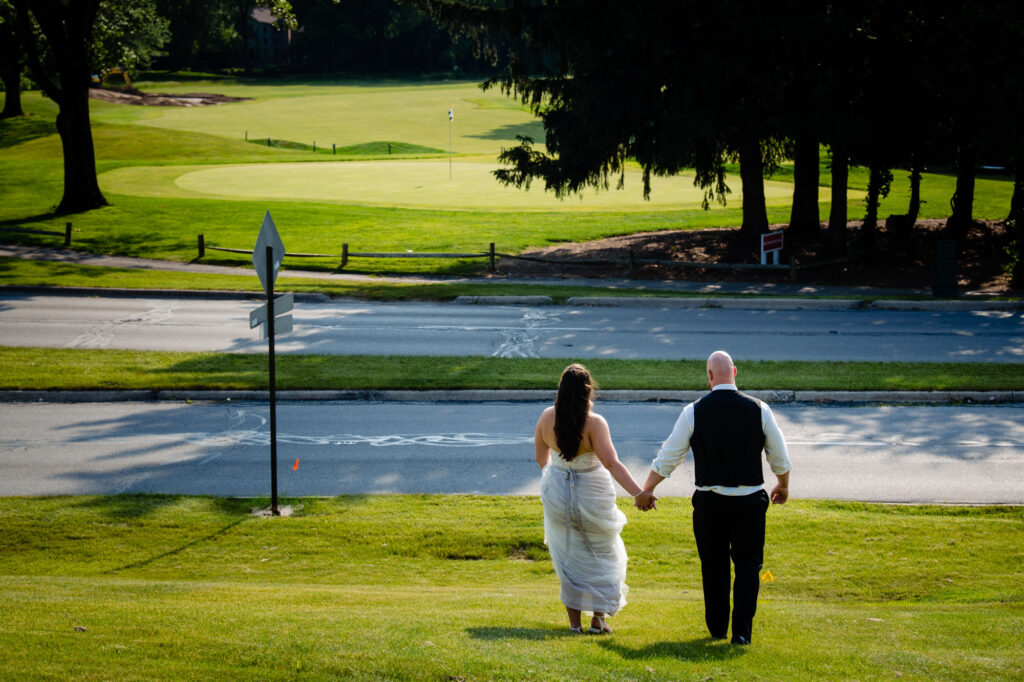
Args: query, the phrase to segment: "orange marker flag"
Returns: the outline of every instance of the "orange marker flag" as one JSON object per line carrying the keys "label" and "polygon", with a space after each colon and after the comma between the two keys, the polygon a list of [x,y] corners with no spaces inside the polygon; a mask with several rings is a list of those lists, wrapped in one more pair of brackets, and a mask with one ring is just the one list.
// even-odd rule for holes
{"label": "orange marker flag", "polygon": [[293,468],[293,471],[297,471],[298,469],[299,464],[299,460],[300,459],[296,458]]}

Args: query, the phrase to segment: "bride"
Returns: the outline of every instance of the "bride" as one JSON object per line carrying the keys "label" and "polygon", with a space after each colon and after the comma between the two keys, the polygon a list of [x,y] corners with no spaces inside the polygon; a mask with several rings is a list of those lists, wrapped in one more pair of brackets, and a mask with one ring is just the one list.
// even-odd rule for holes
{"label": "bride", "polygon": [[614,615],[626,602],[627,586],[625,582],[627,555],[619,534],[627,519],[617,506],[613,478],[635,499],[644,492],[618,458],[606,420],[592,410],[592,395],[596,387],[587,369],[580,364],[572,364],[563,371],[554,405],[545,409],[537,423],[535,431],[535,454],[538,465],[542,468],[541,497],[544,513],[545,540],[561,585],[561,599],[567,611],[572,633],[582,633],[581,612],[590,611],[593,615],[589,630],[591,634],[611,633],[604,617]]}

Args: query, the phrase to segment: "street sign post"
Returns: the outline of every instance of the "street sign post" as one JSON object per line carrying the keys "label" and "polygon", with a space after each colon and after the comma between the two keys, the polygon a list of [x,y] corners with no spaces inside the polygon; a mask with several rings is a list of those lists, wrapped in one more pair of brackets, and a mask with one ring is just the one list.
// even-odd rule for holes
{"label": "street sign post", "polygon": [[[270,446],[271,488],[271,513],[275,516],[280,515],[277,496],[277,453],[276,398],[275,327],[275,315],[292,310],[294,297],[290,295],[283,296],[276,302],[274,298],[274,286],[285,252],[283,244],[268,209],[265,215],[253,252],[253,262],[257,273],[267,295],[267,303],[250,313],[250,329],[263,323],[262,334],[268,341],[269,375]],[[289,315],[279,321],[281,331],[291,331],[293,318]],[[275,303],[280,303],[280,308],[275,313]]]}

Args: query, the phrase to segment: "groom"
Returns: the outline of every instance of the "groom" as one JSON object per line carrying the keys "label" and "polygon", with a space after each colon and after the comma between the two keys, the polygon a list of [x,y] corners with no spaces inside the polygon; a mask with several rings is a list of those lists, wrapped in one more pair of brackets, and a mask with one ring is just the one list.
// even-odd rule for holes
{"label": "groom", "polygon": [[643,491],[636,499],[635,505],[645,510],[653,505],[655,487],[672,473],[692,448],[694,455],[696,492],[692,496],[694,533],[701,564],[706,623],[713,639],[725,639],[729,626],[730,556],[735,567],[735,580],[733,588],[732,644],[750,644],[756,607],[765,536],[765,518],[770,496],[764,491],[761,457],[762,449],[777,480],[770,497],[771,503],[782,504],[787,501],[790,465],[786,443],[770,408],[763,402],[739,392],[735,384],[737,370],[730,356],[724,351],[715,351],[707,360],[707,377],[712,392],[685,407],[654,461]]}

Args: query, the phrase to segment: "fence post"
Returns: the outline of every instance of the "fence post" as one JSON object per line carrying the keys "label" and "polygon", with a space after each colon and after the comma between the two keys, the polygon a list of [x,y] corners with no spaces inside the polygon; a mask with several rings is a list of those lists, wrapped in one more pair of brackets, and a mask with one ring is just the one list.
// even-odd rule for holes
{"label": "fence post", "polygon": [[314,139],[312,146],[312,150],[315,154],[316,150],[316,143]]}
{"label": "fence post", "polygon": [[271,139],[269,136],[267,139],[267,146],[270,147],[271,147]]}
{"label": "fence post", "polygon": [[204,236],[201,232],[198,236],[198,256],[200,259],[204,257],[205,253],[205,245]]}
{"label": "fence post", "polygon": [[71,244],[72,222],[66,222],[64,248],[68,248]]}
{"label": "fence post", "polygon": [[494,273],[496,268],[495,267],[495,243],[491,242],[489,246],[489,252],[490,272]]}
{"label": "fence post", "polygon": [[348,253],[349,249],[348,247],[348,243],[343,243],[342,258],[342,262],[340,267],[343,268],[347,265],[348,261]]}
{"label": "fence post", "polygon": [[332,143],[332,155],[336,154],[336,143]]}

